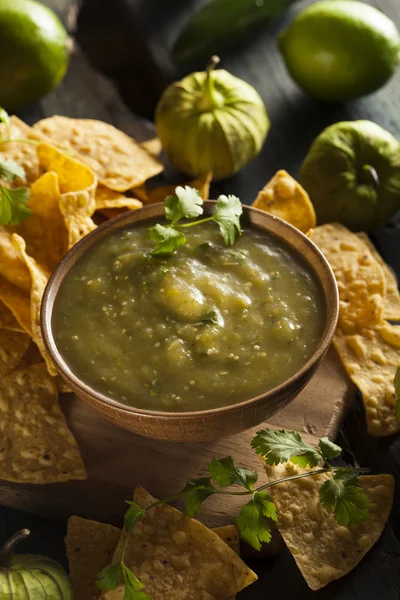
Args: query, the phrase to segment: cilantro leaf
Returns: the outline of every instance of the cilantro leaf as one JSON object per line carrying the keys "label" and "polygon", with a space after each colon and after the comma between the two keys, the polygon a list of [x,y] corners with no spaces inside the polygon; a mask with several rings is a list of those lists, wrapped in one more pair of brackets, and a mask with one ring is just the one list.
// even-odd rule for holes
{"label": "cilantro leaf", "polygon": [[144,512],[135,502],[129,501],[127,503],[130,507],[124,516],[124,525],[126,530],[130,535],[134,529],[137,521],[144,516]]}
{"label": "cilantro leaf", "polygon": [[195,218],[203,214],[203,210],[202,206],[203,202],[199,191],[195,188],[178,186],[175,190],[175,196],[169,196],[165,198],[164,203],[166,218],[171,221],[173,225],[183,217],[190,218]]}
{"label": "cilantro leaf", "polygon": [[394,384],[397,398],[396,413],[396,417],[399,422],[400,420],[400,367],[399,367],[396,372],[394,380]]}
{"label": "cilantro leaf", "polygon": [[139,591],[135,589],[128,585],[125,585],[124,594],[122,598],[122,600],[151,600],[151,597],[143,591]]}
{"label": "cilantro leaf", "polygon": [[7,132],[7,138],[10,138],[10,119],[9,115],[5,109],[1,107],[0,108],[0,122],[4,124],[6,128]]}
{"label": "cilantro leaf", "polygon": [[208,466],[208,469],[213,480],[221,487],[227,487],[234,484],[242,486],[249,490],[253,490],[253,485],[258,481],[258,473],[246,468],[239,468],[235,466],[232,457],[229,457],[217,460],[215,457]]}
{"label": "cilantro leaf", "polygon": [[157,223],[154,227],[150,228],[150,237],[156,244],[152,252],[152,255],[166,255],[171,254],[179,247],[185,243],[186,239],[184,234],[170,227],[163,226]]}
{"label": "cilantro leaf", "polygon": [[256,492],[251,500],[242,507],[236,520],[236,524],[241,538],[259,552],[262,543],[269,543],[271,540],[271,527],[268,519],[277,520],[276,509],[274,504],[270,495],[265,492]]}
{"label": "cilantro leaf", "polygon": [[10,224],[15,225],[20,223],[28,217],[31,213],[30,209],[26,206],[29,196],[29,192],[28,188],[19,188],[14,190],[10,190],[4,186],[0,185],[0,225],[6,225]]}
{"label": "cilantro leaf", "polygon": [[216,492],[214,487],[211,482],[211,478],[204,477],[189,481],[181,492],[189,492],[184,497],[186,504],[186,511],[189,516],[192,517],[199,513],[201,505],[205,500]]}
{"label": "cilantro leaf", "polygon": [[110,565],[102,569],[98,575],[98,578],[96,582],[97,587],[102,591],[106,591],[115,590],[121,582],[121,564],[119,563],[114,565]]}
{"label": "cilantro leaf", "polygon": [[130,600],[138,600],[143,598],[143,600],[150,597],[145,593],[139,594],[139,590],[143,589],[144,585],[135,575],[125,564],[124,562],[121,562],[122,575],[124,580],[126,597]]}
{"label": "cilantro leaf", "polygon": [[251,443],[257,454],[263,457],[266,463],[270,465],[274,465],[285,462],[289,460],[301,467],[315,467],[322,459],[322,454],[316,449],[304,442],[298,432],[282,430],[276,431],[269,429],[258,431]]}
{"label": "cilantro leaf", "polygon": [[342,451],[342,448],[330,441],[327,437],[324,437],[319,440],[319,446],[322,456],[326,460],[330,460],[340,455]]}
{"label": "cilantro leaf", "polygon": [[25,170],[19,164],[12,160],[5,160],[0,158],[0,179],[1,179],[7,182],[13,181],[17,177],[23,178],[25,175]]}
{"label": "cilantro leaf", "polygon": [[215,211],[211,219],[218,224],[220,231],[226,245],[233,245],[236,238],[236,234],[241,234],[240,220],[243,210],[240,201],[236,196],[230,195],[229,196],[221,195],[217,201]]}
{"label": "cilantro leaf", "polygon": [[370,518],[369,509],[371,505],[367,496],[364,492],[357,484],[357,479],[356,475],[347,469],[338,469],[333,472],[332,478],[324,482],[320,489],[320,500],[322,504],[326,509],[334,512],[334,516],[337,523],[346,527],[350,525],[362,523]]}
{"label": "cilantro leaf", "polygon": [[210,311],[206,313],[202,316],[198,322],[198,324],[219,324],[220,320],[219,316],[215,310],[210,310]]}

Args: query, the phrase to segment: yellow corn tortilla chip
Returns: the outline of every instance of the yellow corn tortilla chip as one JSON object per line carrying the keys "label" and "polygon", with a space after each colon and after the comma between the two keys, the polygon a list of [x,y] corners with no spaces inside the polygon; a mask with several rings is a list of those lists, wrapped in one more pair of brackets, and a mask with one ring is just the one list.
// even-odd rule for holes
{"label": "yellow corn tortilla chip", "polygon": [[[75,594],[75,600],[97,600],[101,593],[96,584],[99,572],[105,567],[110,564],[121,535],[121,530],[111,525],[86,519],[77,516],[73,516],[68,519],[67,534],[65,540],[69,569],[69,574]],[[212,529],[224,541],[239,554],[239,541],[237,528],[233,525]]]}
{"label": "yellow corn tortilla chip", "polygon": [[31,282],[30,274],[18,251],[14,247],[11,240],[11,233],[5,228],[0,226],[0,276],[2,276],[12,284],[29,293]]}
{"label": "yellow corn tortilla chip", "polygon": [[[149,189],[148,192],[148,204],[160,203],[164,201],[165,197],[170,195],[174,195],[177,184],[169,184]],[[212,173],[210,172],[203,176],[181,185],[187,185],[196,189],[200,192],[201,197],[205,200],[209,198],[210,185],[212,180]]]}
{"label": "yellow corn tortilla chip", "polygon": [[12,239],[14,246],[18,249],[30,272],[31,276],[31,292],[30,297],[31,319],[32,337],[46,362],[47,367],[50,374],[56,376],[57,372],[50,357],[47,352],[43,340],[40,321],[40,310],[43,293],[50,275],[50,273],[36,263],[34,259],[27,254],[25,241],[18,234],[13,234]]}
{"label": "yellow corn tortilla chip", "polygon": [[148,179],[160,173],[164,168],[161,162],[145,150],[131,138],[111,125],[100,121],[85,119],[72,119],[61,116],[54,116],[38,122],[34,125],[34,129],[64,147],[75,153],[77,157],[94,171],[103,185],[113,190],[123,192],[141,185]]}
{"label": "yellow corn tortilla chip", "polygon": [[17,226],[11,226],[7,228],[10,233],[17,233],[25,240],[27,253],[48,271],[53,271],[68,250],[68,231],[60,210],[61,195],[59,189],[57,173],[49,172],[44,174],[31,186],[28,206],[32,211],[30,216]]}
{"label": "yellow corn tortilla chip", "polygon": [[28,348],[30,343],[30,337],[24,333],[0,328],[0,379],[17,367]]}
{"label": "yellow corn tortilla chip", "polygon": [[0,328],[12,331],[20,332],[24,332],[24,330],[18,322],[15,317],[11,310],[0,300]]}
{"label": "yellow corn tortilla chip", "polygon": [[60,193],[59,202],[59,207],[68,232],[68,248],[70,248],[89,232],[97,227],[91,218],[96,208],[95,193],[97,185],[97,178],[91,169],[49,144],[38,144],[37,151],[40,164],[45,171],[52,171],[57,174]]}
{"label": "yellow corn tortilla chip", "polygon": [[[269,491],[277,508],[278,520],[278,528],[287,546],[294,558],[304,578],[311,589],[317,590],[354,569],[380,537],[388,519],[393,502],[394,488],[394,478],[390,475],[360,476],[357,481],[371,502],[370,519],[365,523],[344,527],[337,524],[332,513],[326,510],[319,501],[319,489],[323,482],[332,477],[330,474],[322,474],[275,485]],[[275,466],[265,466],[269,481],[307,471],[289,462]]]}
{"label": "yellow corn tortilla chip", "polygon": [[[8,160],[13,160],[25,169],[25,178],[17,178],[12,182],[11,187],[29,186],[42,174],[36,152],[36,145],[23,142],[19,142],[8,142],[0,144],[0,158]],[[11,139],[29,139],[35,141],[39,141],[44,139],[40,133],[27,125],[15,116],[11,116],[10,121],[10,129]],[[7,127],[2,123],[0,126],[0,137],[4,138],[8,137]]]}
{"label": "yellow corn tortilla chip", "polygon": [[252,206],[259,209],[270,213],[290,223],[305,233],[316,225],[316,217],[314,208],[307,193],[297,181],[293,178],[284,170],[280,170],[274,176],[259,193]]}
{"label": "yellow corn tortilla chip", "polygon": [[235,525],[220,526],[222,527],[213,528],[212,531],[218,535],[236,554],[240,555],[240,541],[238,529]]}
{"label": "yellow corn tortilla chip", "polygon": [[[20,325],[22,330],[32,336],[30,300],[30,294],[10,282],[0,274],[0,300],[13,314],[16,320]],[[29,274],[29,280],[31,283],[31,278]]]}
{"label": "yellow corn tortilla chip", "polygon": [[383,314],[383,318],[389,320],[400,321],[400,294],[396,275],[389,265],[385,262],[366,233],[361,232],[356,234],[359,238],[365,242],[374,257],[381,266],[386,280],[386,293],[384,301]]}
{"label": "yellow corn tortilla chip", "polygon": [[120,529],[110,525],[78,517],[73,515],[68,521],[67,534],[65,540],[69,569],[69,574],[75,594],[75,600],[94,600],[99,598],[101,592],[96,584],[100,570],[111,563],[113,555],[118,543],[121,533]]}
{"label": "yellow corn tortilla chip", "polygon": [[335,333],[333,343],[349,376],[361,392],[365,409],[368,432],[375,436],[386,436],[400,431],[400,423],[396,418],[396,396],[393,382],[397,368],[400,366],[400,326],[395,326],[383,322],[374,329],[365,329],[353,334],[346,334],[338,328]]}
{"label": "yellow corn tortilla chip", "polygon": [[52,377],[48,374],[45,363],[41,363],[22,370],[15,370],[0,380],[0,479],[13,482],[42,484],[86,478],[86,473],[78,447],[68,427],[58,401],[56,385]]}
{"label": "yellow corn tortilla chip", "polygon": [[[145,517],[137,523],[134,536],[130,536],[125,555],[125,562],[145,585],[144,590],[154,600],[186,600],[200,598],[200,594],[211,599],[220,599],[232,596],[255,581],[257,577],[233,551],[213,532],[199,522],[166,505],[160,505],[147,513]],[[143,508],[157,501],[139,486],[134,493],[134,501]],[[117,590],[102,593],[101,600],[113,600],[122,599],[124,592],[124,586],[120,585]],[[113,563],[119,562],[126,533],[124,530],[113,557]]]}
{"label": "yellow corn tortilla chip", "polygon": [[133,198],[125,196],[121,193],[115,192],[103,186],[99,185],[96,190],[95,203],[96,201],[96,210],[106,209],[113,208],[125,208],[125,210],[134,210],[142,207],[143,205],[141,201],[136,198]]}
{"label": "yellow corn tortilla chip", "polygon": [[140,144],[142,148],[143,148],[152,155],[157,157],[161,154],[162,150],[162,145],[160,140],[157,136]]}
{"label": "yellow corn tortilla chip", "polygon": [[311,231],[310,238],[321,250],[333,269],[338,286],[340,302],[339,325],[347,333],[352,333],[365,327],[370,327],[382,320],[383,309],[386,292],[386,282],[382,267],[374,257],[366,244],[356,235],[339,223],[330,223],[325,225],[317,227]]}

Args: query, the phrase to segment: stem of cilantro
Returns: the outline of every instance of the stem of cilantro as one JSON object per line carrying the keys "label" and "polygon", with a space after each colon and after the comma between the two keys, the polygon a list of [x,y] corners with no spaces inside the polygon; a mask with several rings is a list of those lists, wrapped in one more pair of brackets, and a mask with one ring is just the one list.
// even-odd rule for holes
{"label": "stem of cilantro", "polygon": [[[257,488],[240,492],[219,489],[215,489],[214,494],[221,495],[241,496],[252,495],[284,482],[295,480],[332,471],[336,468],[328,463],[326,467],[307,472],[286,477],[266,483]],[[184,497],[189,494],[192,494],[194,491],[202,489],[203,486],[199,485],[186,490],[183,490],[177,494],[174,495],[156,502],[143,509],[143,516],[149,511],[160,505],[167,504],[173,501]],[[125,539],[121,556],[121,563],[123,563],[126,548],[131,534],[128,534]],[[349,468],[348,470],[354,473],[367,473],[371,470],[367,468]]]}
{"label": "stem of cilantro", "polygon": [[0,138],[0,144],[11,143],[15,143],[13,142],[20,143],[25,143],[33,145],[37,145],[41,142],[37,140],[33,140],[20,138],[11,139],[13,138]]}
{"label": "stem of cilantro", "polygon": [[206,218],[190,222],[191,223],[177,224],[172,225],[177,228],[186,228],[212,221],[213,219],[213,217],[211,216]]}

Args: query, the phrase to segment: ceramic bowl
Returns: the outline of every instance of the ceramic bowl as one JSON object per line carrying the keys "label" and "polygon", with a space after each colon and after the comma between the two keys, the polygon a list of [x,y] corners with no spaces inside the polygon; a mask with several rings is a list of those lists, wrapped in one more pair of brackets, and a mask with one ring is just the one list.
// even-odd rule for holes
{"label": "ceramic bowl", "polygon": [[[320,339],[313,353],[303,367],[292,376],[270,391],[234,405],[208,410],[183,413],[138,409],[109,398],[90,387],[74,374],[58,350],[53,336],[52,315],[54,302],[63,279],[81,256],[102,239],[120,229],[145,222],[164,215],[163,205],[155,204],[139,210],[128,212],[103,224],[76,244],[65,256],[56,269],[48,283],[44,294],[41,311],[41,320],[44,342],[58,371],[72,390],[91,407],[103,414],[105,418],[119,426],[135,433],[157,439],[181,442],[206,441],[232,435],[257,425],[284,407],[295,398],[312,377],[329,347],[336,326],[338,314],[338,291],[333,273],[327,261],[317,247],[301,232],[284,221],[260,210],[244,206],[243,221],[255,228],[269,232],[283,240],[296,252],[300,254],[313,272],[322,287],[326,318]],[[214,201],[207,201],[204,205],[205,214],[212,212]]]}

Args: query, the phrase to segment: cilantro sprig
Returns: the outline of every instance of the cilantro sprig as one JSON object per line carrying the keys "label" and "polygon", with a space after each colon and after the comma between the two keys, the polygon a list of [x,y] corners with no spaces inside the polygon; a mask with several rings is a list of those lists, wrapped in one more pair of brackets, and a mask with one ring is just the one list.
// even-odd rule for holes
{"label": "cilantro sprig", "polygon": [[266,490],[280,483],[328,472],[333,476],[322,483],[319,492],[320,501],[324,508],[332,513],[337,523],[346,527],[352,525],[361,523],[369,519],[370,501],[358,483],[357,475],[369,470],[333,466],[330,461],[340,455],[343,449],[325,437],[320,439],[317,448],[307,444],[297,432],[292,431],[264,429],[256,434],[251,444],[256,453],[269,465],[276,465],[289,461],[303,468],[311,468],[306,472],[293,475],[255,487],[258,481],[258,473],[246,467],[237,466],[231,456],[220,459],[213,458],[209,464],[207,476],[188,481],[182,490],[174,496],[158,501],[144,509],[133,502],[127,502],[130,506],[124,517],[125,537],[120,562],[106,567],[100,572],[97,584],[101,590],[114,590],[121,584],[125,586],[123,600],[152,600],[143,590],[144,585],[130,570],[124,561],[126,547],[138,521],[158,505],[169,503],[179,498],[184,499],[187,514],[192,517],[200,512],[202,503],[212,496],[218,494],[226,494],[238,496],[250,496],[249,501],[242,506],[236,519],[236,523],[241,539],[257,550],[264,544],[271,541],[273,524],[278,518],[276,507],[271,496]]}
{"label": "cilantro sprig", "polygon": [[[242,209],[240,201],[236,196],[231,195],[227,196],[221,195],[217,200],[214,213],[210,216],[202,219],[197,218],[203,214],[203,201],[198,190],[187,186],[178,186],[175,191],[175,195],[166,197],[164,201],[165,217],[170,223],[165,225],[157,224],[150,229],[150,238],[156,243],[152,252],[152,256],[165,256],[171,254],[186,242],[186,237],[181,230],[190,227],[214,221],[218,226],[222,237],[226,245],[233,245],[237,235],[241,235],[240,220]],[[182,219],[196,219],[198,220],[182,223]]]}
{"label": "cilantro sprig", "polygon": [[[10,189],[4,184],[13,182],[17,177],[22,178],[25,176],[25,171],[19,164],[10,159],[3,159],[0,155],[0,225],[15,225],[20,223],[29,216],[31,212],[27,205],[29,197],[29,189],[25,187],[14,189]],[[0,144],[10,141],[10,119],[8,114],[4,109],[0,107],[0,122],[4,124],[6,129],[7,134],[7,138],[0,138]],[[29,142],[29,140],[20,140],[25,141]]]}

